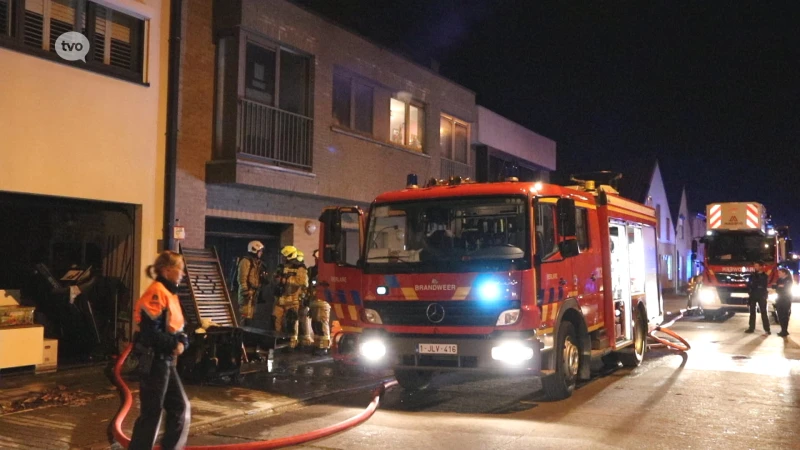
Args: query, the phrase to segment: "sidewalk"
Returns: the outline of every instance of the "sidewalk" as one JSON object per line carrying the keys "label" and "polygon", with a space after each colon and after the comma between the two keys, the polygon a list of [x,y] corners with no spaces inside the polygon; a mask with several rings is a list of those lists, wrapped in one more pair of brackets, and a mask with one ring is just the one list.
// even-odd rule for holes
{"label": "sidewalk", "polygon": [[[91,367],[41,375],[23,374],[0,378],[0,403],[8,412],[11,405],[19,406],[21,401],[27,400],[35,409],[4,413],[0,409],[0,448],[51,449],[100,449],[111,448],[107,437],[108,427],[121,404],[116,389],[106,378],[103,367]],[[270,371],[263,365],[253,364],[243,367],[243,371],[256,370],[245,375],[241,386],[219,385],[185,385],[192,407],[191,437],[214,429],[278,412],[329,395],[372,387],[384,378],[385,374],[363,374],[343,373],[336,368],[330,357],[314,357],[294,354],[277,356],[277,368]],[[138,411],[138,383],[128,382],[129,387],[133,392],[134,402],[124,424],[124,430],[129,436]]]}

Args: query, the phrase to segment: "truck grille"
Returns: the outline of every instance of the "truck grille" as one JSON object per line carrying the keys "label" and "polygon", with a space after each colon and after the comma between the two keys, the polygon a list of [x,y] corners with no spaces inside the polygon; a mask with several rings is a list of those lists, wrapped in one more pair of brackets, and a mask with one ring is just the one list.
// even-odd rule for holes
{"label": "truck grille", "polygon": [[[445,300],[441,301],[365,301],[365,308],[372,309],[379,313],[383,324],[388,325],[423,326],[494,326],[500,313],[505,310],[520,308],[520,301],[501,301],[485,304],[474,301],[460,301]],[[428,307],[434,303],[440,305],[444,311],[444,316],[442,320],[436,323],[428,318]]]}
{"label": "truck grille", "polygon": [[[737,288],[733,288],[717,287],[717,292],[721,302],[724,305],[739,305],[739,306],[748,304],[749,298],[743,297],[740,295],[749,292],[745,289]],[[738,296],[733,296],[733,294],[738,294]]]}
{"label": "truck grille", "polygon": [[717,280],[719,283],[730,284],[744,284],[749,282],[750,274],[748,273],[735,273],[717,272],[716,275]]}

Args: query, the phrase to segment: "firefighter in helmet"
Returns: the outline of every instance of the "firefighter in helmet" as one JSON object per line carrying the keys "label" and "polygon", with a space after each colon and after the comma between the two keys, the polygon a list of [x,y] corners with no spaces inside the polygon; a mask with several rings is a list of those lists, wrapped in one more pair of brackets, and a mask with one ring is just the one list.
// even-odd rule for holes
{"label": "firefighter in helmet", "polygon": [[288,333],[290,337],[290,348],[293,349],[297,347],[299,330],[298,325],[300,303],[304,291],[308,286],[308,279],[307,270],[303,264],[297,260],[298,250],[292,246],[285,246],[280,252],[286,261],[276,274],[277,284],[279,290],[273,312],[276,333]]}
{"label": "firefighter in helmet", "polygon": [[314,337],[315,354],[327,354],[330,347],[331,340],[330,319],[331,305],[316,295],[316,288],[318,269],[317,264],[318,254],[318,250],[314,250],[313,255],[314,261],[314,265],[309,268],[310,285],[309,289],[310,293],[310,312]]}
{"label": "firefighter in helmet", "polygon": [[[300,344],[303,346],[311,346],[314,342],[312,335],[311,321],[309,313],[310,298],[309,295],[313,291],[313,287],[311,284],[311,279],[309,274],[309,284],[306,288],[302,289],[301,300],[299,311],[299,326]],[[304,253],[298,250],[297,255],[297,261],[306,269],[306,273],[308,274],[308,270],[304,260]]]}
{"label": "firefighter in helmet", "polygon": [[263,267],[261,257],[264,247],[262,243],[258,241],[250,241],[247,246],[248,254],[239,260],[237,273],[238,289],[238,302],[243,325],[250,325],[254,316],[256,304],[262,284],[262,275]]}

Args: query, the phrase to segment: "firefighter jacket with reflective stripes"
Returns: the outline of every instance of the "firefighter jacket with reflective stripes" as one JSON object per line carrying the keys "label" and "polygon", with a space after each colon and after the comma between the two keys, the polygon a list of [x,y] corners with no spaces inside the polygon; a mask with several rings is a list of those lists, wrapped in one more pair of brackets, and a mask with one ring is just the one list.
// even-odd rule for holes
{"label": "firefighter jacket with reflective stripes", "polygon": [[306,288],[309,284],[307,269],[304,265],[295,262],[291,262],[284,267],[280,274],[282,286],[282,294],[279,299],[279,305],[285,305],[297,303],[299,304]]}
{"label": "firefighter jacket with reflective stripes", "polygon": [[261,286],[261,273],[262,261],[250,254],[239,261],[237,279],[239,286],[239,292],[243,292],[251,290],[258,290]]}
{"label": "firefighter jacket with reflective stripes", "polygon": [[179,342],[183,342],[185,349],[188,348],[188,336],[183,332],[184,324],[184,318],[177,294],[177,286],[159,276],[148,288],[136,303],[135,310],[135,322],[139,327],[138,342],[155,350],[160,355],[171,355]]}

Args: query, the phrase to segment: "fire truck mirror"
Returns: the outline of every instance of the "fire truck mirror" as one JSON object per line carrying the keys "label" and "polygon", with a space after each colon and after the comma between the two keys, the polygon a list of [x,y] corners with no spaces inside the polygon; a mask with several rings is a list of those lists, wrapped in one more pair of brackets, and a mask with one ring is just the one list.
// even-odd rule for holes
{"label": "fire truck mirror", "polygon": [[560,198],[557,203],[558,221],[558,228],[560,236],[567,238],[576,236],[576,214],[575,203],[573,199],[565,198]]}
{"label": "fire truck mirror", "polygon": [[577,239],[568,239],[570,240],[565,240],[559,243],[559,249],[561,254],[563,258],[567,258],[579,255],[579,247]]}

